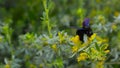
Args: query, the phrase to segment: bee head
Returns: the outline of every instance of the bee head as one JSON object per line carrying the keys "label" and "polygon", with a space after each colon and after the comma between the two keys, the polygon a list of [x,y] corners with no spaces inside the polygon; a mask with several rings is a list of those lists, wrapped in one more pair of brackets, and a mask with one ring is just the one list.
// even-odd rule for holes
{"label": "bee head", "polygon": [[90,19],[89,18],[85,18],[85,20],[84,20],[82,25],[84,29],[85,28],[89,28],[91,26],[89,25]]}

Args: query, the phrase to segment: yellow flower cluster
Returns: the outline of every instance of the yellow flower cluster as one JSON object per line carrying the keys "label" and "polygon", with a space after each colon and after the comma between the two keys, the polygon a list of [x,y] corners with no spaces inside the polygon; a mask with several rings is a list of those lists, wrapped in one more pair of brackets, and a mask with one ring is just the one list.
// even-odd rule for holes
{"label": "yellow flower cluster", "polygon": [[71,40],[74,44],[74,46],[72,48],[72,52],[74,53],[78,51],[78,50],[81,46],[81,41],[79,40],[79,36],[77,34],[76,36],[71,38]]}
{"label": "yellow flower cluster", "polygon": [[[89,37],[87,41],[83,43],[79,40],[79,36],[77,34],[76,36],[71,38],[71,40],[74,44],[74,46],[72,48],[72,53],[78,52],[80,48],[84,47],[85,46],[90,45],[87,47],[91,46],[90,49],[90,50],[89,52],[87,48],[86,48],[84,49],[84,53],[80,53],[80,54],[77,58],[77,60],[78,62],[83,61],[87,59],[96,60],[104,61],[106,58],[106,56],[105,55],[111,51],[107,50],[106,50],[108,46],[108,45],[109,44],[105,43],[109,41],[107,39],[103,39],[100,37],[96,35],[98,34],[94,33],[90,38]],[[93,42],[96,42],[96,44],[90,43],[94,41],[93,40],[96,40]],[[87,49],[87,52],[86,50]]]}
{"label": "yellow flower cluster", "polygon": [[86,53],[81,53],[77,58],[77,60],[78,62],[86,60],[88,58],[88,54]]}
{"label": "yellow flower cluster", "polygon": [[93,40],[95,39],[96,35],[96,33],[94,33],[89,39],[89,41],[88,41],[84,43],[83,43],[79,40],[79,36],[77,34],[76,36],[71,38],[71,40],[74,44],[73,48],[72,46],[72,51],[73,53],[78,51],[78,49],[83,47],[87,45]]}
{"label": "yellow flower cluster", "polygon": [[11,68],[9,64],[7,64],[6,63],[5,68]]}
{"label": "yellow flower cluster", "polygon": [[94,48],[91,48],[91,56],[90,54],[91,59],[96,59],[100,60],[104,58],[102,56],[101,58],[101,53]]}
{"label": "yellow flower cluster", "polygon": [[[91,48],[91,55],[90,55],[92,59],[97,59],[97,60],[104,61],[106,58],[104,53],[106,53],[106,54],[110,52],[110,50],[102,50],[102,51],[98,51],[98,50],[96,50],[95,48]],[[103,53],[103,52],[105,52]]]}
{"label": "yellow flower cluster", "polygon": [[76,45],[72,47],[72,53],[74,53],[78,51],[78,46]]}
{"label": "yellow flower cluster", "polygon": [[103,43],[108,42],[108,39],[102,39],[101,37],[97,36],[96,35],[97,44],[99,44]]}
{"label": "yellow flower cluster", "polygon": [[76,36],[71,38],[71,41],[76,45],[78,45],[80,43],[79,36],[77,34]]}

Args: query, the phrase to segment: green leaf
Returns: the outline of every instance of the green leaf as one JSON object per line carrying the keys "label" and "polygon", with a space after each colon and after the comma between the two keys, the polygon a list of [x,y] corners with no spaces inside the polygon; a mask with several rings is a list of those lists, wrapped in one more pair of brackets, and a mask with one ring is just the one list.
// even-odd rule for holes
{"label": "green leaf", "polygon": [[95,43],[95,47],[99,52],[100,50],[100,48],[96,42]]}
{"label": "green leaf", "polygon": [[108,46],[107,44],[104,44],[101,46],[101,50],[105,50]]}
{"label": "green leaf", "polygon": [[58,58],[54,61],[54,65],[58,67],[59,68],[63,68],[63,62],[62,58],[58,57],[60,58]]}

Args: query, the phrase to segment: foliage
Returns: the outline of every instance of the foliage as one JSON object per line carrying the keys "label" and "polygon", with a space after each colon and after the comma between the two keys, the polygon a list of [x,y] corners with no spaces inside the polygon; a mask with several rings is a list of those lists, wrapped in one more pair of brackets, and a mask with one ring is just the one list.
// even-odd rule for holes
{"label": "foliage", "polygon": [[[120,4],[119,0],[35,0],[31,0],[27,1],[23,0],[0,0],[0,68],[119,68],[120,66],[120,57],[119,59],[120,51],[120,45],[119,47],[120,39],[120,31],[119,33],[120,27],[120,7],[119,9]],[[79,36],[75,35],[76,29],[72,28],[73,27],[78,28],[76,27],[81,27],[84,18],[87,18],[85,17],[90,18],[90,24],[92,29],[94,33],[91,37],[87,37],[85,34],[84,38],[85,42],[83,42],[79,40]]]}

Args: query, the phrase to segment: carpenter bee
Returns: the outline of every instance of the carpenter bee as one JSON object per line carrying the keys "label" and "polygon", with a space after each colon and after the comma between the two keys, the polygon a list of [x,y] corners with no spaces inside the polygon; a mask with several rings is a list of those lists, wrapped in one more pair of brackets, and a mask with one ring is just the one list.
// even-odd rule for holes
{"label": "carpenter bee", "polygon": [[83,21],[82,26],[82,28],[77,29],[76,34],[77,35],[79,36],[80,41],[84,42],[84,37],[85,33],[89,38],[93,33],[92,30],[89,23],[90,23],[90,19],[88,18],[87,18]]}

